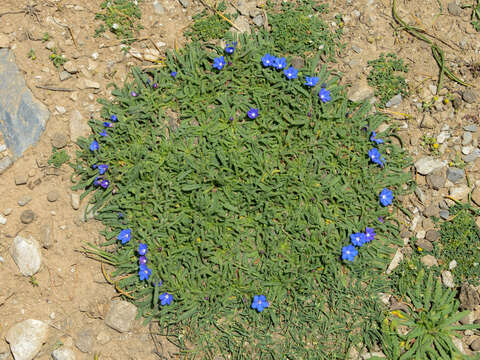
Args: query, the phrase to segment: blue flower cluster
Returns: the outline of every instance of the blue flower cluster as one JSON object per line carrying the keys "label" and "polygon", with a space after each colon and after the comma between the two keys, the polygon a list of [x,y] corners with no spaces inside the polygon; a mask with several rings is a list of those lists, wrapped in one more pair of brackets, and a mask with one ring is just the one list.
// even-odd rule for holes
{"label": "blue flower cluster", "polygon": [[350,235],[351,244],[347,245],[342,248],[342,259],[344,260],[353,262],[355,258],[358,254],[356,247],[360,248],[365,244],[370,242],[374,240],[376,234],[373,228],[367,226],[364,233],[355,233]]}

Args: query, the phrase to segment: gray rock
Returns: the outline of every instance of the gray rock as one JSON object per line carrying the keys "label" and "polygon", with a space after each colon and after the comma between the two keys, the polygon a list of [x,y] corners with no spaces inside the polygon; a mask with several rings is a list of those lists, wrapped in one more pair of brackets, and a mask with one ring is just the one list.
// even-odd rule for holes
{"label": "gray rock", "polygon": [[252,20],[252,21],[256,26],[261,27],[263,26],[265,22],[262,14],[258,14],[260,15],[256,15]]}
{"label": "gray rock", "polygon": [[388,101],[385,105],[388,108],[401,104],[401,103],[403,99],[401,94],[397,94]]}
{"label": "gray rock", "polygon": [[65,71],[61,71],[59,74],[59,77],[60,81],[65,81],[71,78],[72,76],[69,72]]}
{"label": "gray rock", "polygon": [[71,196],[71,203],[72,207],[74,210],[78,210],[80,207],[80,195],[75,193],[72,193]]}
{"label": "gray rock", "polygon": [[422,128],[431,129],[435,128],[436,125],[436,121],[435,120],[432,116],[427,113],[425,113],[421,123],[421,126]]}
{"label": "gray rock", "polygon": [[14,180],[16,185],[23,185],[27,183],[28,178],[26,174],[22,173],[20,174],[16,174]]}
{"label": "gray rock", "polygon": [[434,228],[434,224],[432,220],[429,218],[425,218],[422,222],[422,226],[425,231],[427,231]]}
{"label": "gray rock", "polygon": [[471,104],[475,103],[477,100],[477,95],[475,91],[469,88],[468,88],[463,91],[462,96],[463,100],[468,103]]}
{"label": "gray rock", "polygon": [[425,266],[430,267],[434,266],[438,266],[438,264],[437,260],[434,256],[430,255],[426,255],[421,258],[421,261]]}
{"label": "gray rock", "polygon": [[40,235],[40,240],[42,247],[46,249],[50,249],[53,245],[54,240],[53,237],[52,227],[49,225],[45,225],[41,228]]}
{"label": "gray rock", "polygon": [[458,186],[450,188],[449,192],[450,194],[450,196],[459,201],[464,200],[468,195],[470,191],[469,187],[467,185],[463,184]]}
{"label": "gray rock", "polygon": [[50,202],[54,202],[58,200],[59,198],[59,192],[56,190],[51,190],[51,191],[47,193],[47,200]]}
{"label": "gray rock", "polygon": [[457,338],[457,337],[452,335],[451,338],[452,342],[454,345],[458,350],[461,354],[466,355],[467,355],[466,350],[465,352],[466,345],[464,345],[461,339]]}
{"label": "gray rock", "polygon": [[462,145],[464,146],[469,145],[473,138],[472,133],[467,131],[467,132],[464,133],[462,137]]}
{"label": "gray rock", "polygon": [[46,341],[48,334],[48,325],[40,320],[29,319],[18,323],[9,329],[5,337],[10,346],[10,348],[15,360],[30,360],[34,358],[40,350],[42,345]]}
{"label": "gray rock", "polygon": [[236,33],[240,32],[241,33],[250,33],[250,25],[247,17],[245,16],[239,16],[233,22],[236,27],[233,27],[229,30]]}
{"label": "gray rock", "polygon": [[447,270],[446,270],[442,272],[442,281],[445,286],[449,288],[453,288],[457,287],[455,285],[453,276],[451,272]]}
{"label": "gray rock", "polygon": [[476,148],[469,154],[462,157],[464,158],[461,159],[467,163],[468,163],[475,161],[479,156],[480,158],[480,149]]}
{"label": "gray rock", "polygon": [[474,351],[480,351],[480,338],[475,339],[470,345],[470,348]]}
{"label": "gray rock", "polygon": [[[72,74],[76,73],[78,72],[78,68],[76,64],[72,61],[67,61],[63,66],[66,71]],[[155,2],[154,4],[155,7]],[[154,1],[156,2],[158,1]]]}
{"label": "gray rock", "polygon": [[446,178],[442,170],[437,170],[427,176],[427,182],[433,189],[438,190],[444,187],[446,182]]}
{"label": "gray rock", "polygon": [[189,0],[179,0],[180,4],[185,8],[188,8],[190,4]]}
{"label": "gray rock", "polygon": [[[3,157],[5,158],[0,159],[0,174],[1,174],[6,170],[13,164],[12,160],[9,156]],[[1,120],[0,122],[1,124]]]}
{"label": "gray rock", "polygon": [[440,218],[445,219],[443,220],[447,220],[448,219],[450,215],[448,210],[440,210],[439,214]]}
{"label": "gray rock", "polygon": [[17,236],[13,241],[11,249],[11,255],[14,261],[17,265],[21,273],[25,276],[31,276],[37,273],[41,266],[42,261],[42,257],[39,243],[32,237],[27,239],[20,236]]}
{"label": "gray rock", "polygon": [[472,200],[479,206],[480,206],[480,187],[476,186],[471,195]]}
{"label": "gray rock", "polygon": [[477,131],[478,129],[477,125],[473,124],[469,125],[463,127],[464,130],[469,132],[473,132],[473,133]]}
{"label": "gray rock", "polygon": [[6,145],[11,150],[14,159],[20,157],[26,149],[37,142],[45,128],[48,119],[50,115],[46,107],[32,96],[31,91],[27,88],[22,74],[16,66],[13,53],[6,49],[0,49],[0,130],[3,134]]}
{"label": "gray rock", "polygon": [[1,215],[0,216],[0,225],[5,225],[7,221],[7,219]]}
{"label": "gray rock", "polygon": [[448,10],[451,15],[456,16],[461,16],[462,14],[462,9],[455,1],[448,4]]}
{"label": "gray rock", "polygon": [[465,171],[462,169],[457,168],[453,167],[448,167],[446,172],[448,180],[449,180],[454,183],[457,184],[463,181],[465,177]]}
{"label": "gray rock", "polygon": [[460,318],[460,323],[464,325],[471,324],[473,324],[475,320],[475,315],[473,311],[470,311],[468,314],[461,319]]}
{"label": "gray rock", "polygon": [[348,99],[353,102],[361,102],[374,96],[374,89],[369,86],[365,80],[361,80],[357,82],[349,89],[348,94]]}
{"label": "gray rock", "polygon": [[356,53],[360,54],[363,50],[358,46],[354,44],[352,46],[352,50]]}
{"label": "gray rock", "polygon": [[434,203],[433,203],[428,206],[427,206],[423,212],[423,215],[426,217],[438,216],[439,212],[439,209],[438,204]]}
{"label": "gray rock", "polygon": [[55,360],[75,360],[76,358],[74,352],[71,348],[63,346],[52,352],[52,359]]}
{"label": "gray rock", "polygon": [[414,165],[418,173],[422,175],[427,175],[445,166],[445,163],[441,160],[435,159],[432,157],[425,157],[416,161]]}
{"label": "gray rock", "polygon": [[135,318],[137,314],[137,310],[136,306],[126,301],[118,300],[114,300],[111,304],[108,312],[105,318],[105,323],[110,327],[120,332],[128,332],[132,328]]}
{"label": "gray rock", "polygon": [[60,133],[55,133],[52,137],[51,142],[54,147],[58,149],[64,148],[67,144],[68,139],[67,138],[64,134]]}
{"label": "gray rock", "polygon": [[24,206],[28,204],[32,199],[32,197],[27,195],[24,196],[20,199],[18,201],[18,205],[23,207]]}
{"label": "gray rock", "polygon": [[430,241],[423,239],[419,239],[421,240],[417,240],[416,245],[418,247],[428,252],[432,252],[433,250],[433,245]]}
{"label": "gray rock", "polygon": [[70,121],[70,137],[73,142],[77,141],[78,137],[87,137],[90,132],[90,127],[88,126],[88,122],[83,117],[79,111],[75,109],[75,110],[72,111]]}
{"label": "gray rock", "polygon": [[26,210],[21,213],[20,219],[23,224],[30,224],[35,218],[35,213],[31,210]]}
{"label": "gray rock", "polygon": [[438,231],[434,230],[428,230],[426,233],[425,239],[431,242],[434,242],[440,239],[440,233]]}
{"label": "gray rock", "polygon": [[425,195],[422,190],[418,187],[414,190],[415,194],[421,203],[424,203],[426,199]]}
{"label": "gray rock", "polygon": [[451,135],[449,131],[441,131],[439,135],[437,137],[437,142],[438,144],[442,144],[448,139],[452,136]]}
{"label": "gray rock", "polygon": [[85,353],[89,353],[92,352],[94,345],[95,341],[93,333],[90,329],[86,329],[88,330],[83,330],[77,333],[75,340],[75,346],[81,351]]}
{"label": "gray rock", "polygon": [[165,10],[162,4],[157,1],[159,0],[155,0],[153,3],[154,10],[155,14],[159,15],[163,15],[165,12]]}
{"label": "gray rock", "polygon": [[468,310],[472,310],[479,305],[480,305],[480,295],[478,291],[471,285],[467,283],[464,283],[461,287],[459,298],[460,302],[460,308]]}

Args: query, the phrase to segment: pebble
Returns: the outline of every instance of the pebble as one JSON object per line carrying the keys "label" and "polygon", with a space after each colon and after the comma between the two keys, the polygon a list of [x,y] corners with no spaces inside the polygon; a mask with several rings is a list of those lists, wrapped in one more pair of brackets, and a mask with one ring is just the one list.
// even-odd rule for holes
{"label": "pebble", "polygon": [[474,90],[468,88],[463,91],[462,96],[463,100],[468,103],[471,104],[475,103],[477,100],[477,95]]}
{"label": "pebble", "polygon": [[432,157],[425,157],[416,161],[414,165],[418,173],[422,175],[427,175],[431,173],[436,170],[440,169],[445,166],[445,162],[437,159],[435,159]]}
{"label": "pebble", "polygon": [[30,224],[35,218],[35,213],[31,210],[24,210],[21,214],[20,219],[23,224]]}
{"label": "pebble", "polygon": [[401,94],[397,94],[388,101],[385,105],[388,108],[401,104],[401,103],[403,99]]}
{"label": "pebble", "polygon": [[428,252],[432,252],[433,250],[433,244],[427,240],[423,239],[419,239],[416,243],[416,246]]}
{"label": "pebble", "polygon": [[135,318],[137,314],[137,310],[136,306],[129,302],[121,300],[112,300],[109,310],[105,318],[105,324],[114,329],[120,332],[128,332],[132,328]]}
{"label": "pebble", "polygon": [[462,14],[462,9],[455,1],[450,3],[446,6],[448,6],[448,10],[451,15],[456,16],[461,16]]}
{"label": "pebble", "polygon": [[351,48],[352,46],[352,50],[358,54],[359,54],[363,51],[361,47],[360,49],[360,47],[356,45],[352,45]]}
{"label": "pebble", "polygon": [[453,276],[451,272],[447,270],[446,270],[442,272],[442,281],[445,286],[449,288],[455,288],[455,285]]}
{"label": "pebble", "polygon": [[71,196],[71,205],[74,210],[78,210],[80,207],[80,195],[75,193],[72,193]]}
{"label": "pebble", "polygon": [[31,360],[37,355],[40,350],[42,345],[46,342],[49,328],[47,324],[41,321],[33,319],[29,319],[18,323],[8,330],[5,338],[9,345],[12,353],[15,360]]}
{"label": "pebble", "polygon": [[11,249],[11,255],[14,261],[17,265],[21,273],[25,276],[31,276],[35,274],[39,271],[42,261],[42,257],[39,243],[32,237],[27,239],[20,236],[17,236],[13,241]]}
{"label": "pebble", "polygon": [[433,189],[438,190],[444,187],[445,186],[446,178],[442,170],[437,170],[427,176],[427,182]]}
{"label": "pebble", "polygon": [[456,260],[452,260],[449,264],[448,268],[450,269],[448,270],[452,270],[456,268],[457,266],[458,265]]}
{"label": "pebble", "polygon": [[3,213],[5,216],[9,216],[12,212],[12,209],[10,208],[6,208],[8,209],[5,209]]}
{"label": "pebble", "polygon": [[54,147],[58,149],[64,148],[67,144],[67,138],[64,134],[60,133],[55,133],[52,137],[51,142]]}
{"label": "pebble", "polygon": [[262,14],[258,14],[260,15],[256,15],[252,20],[252,21],[256,26],[261,27],[263,26],[265,22]]}
{"label": "pebble", "polygon": [[467,132],[464,133],[462,137],[462,145],[466,146],[467,145],[471,142],[473,138],[472,133],[467,131]]}
{"label": "pebble", "polygon": [[77,333],[75,340],[75,346],[81,351],[85,353],[89,353],[92,352],[95,340],[93,334],[93,332],[89,329],[85,329],[87,330],[81,330],[81,331]]}
{"label": "pebble", "polygon": [[441,131],[439,135],[437,136],[437,140],[436,138],[438,144],[443,144],[446,140],[450,138],[451,135],[450,135],[449,131]]}
{"label": "pebble", "polygon": [[439,209],[438,204],[434,203],[432,203],[424,209],[423,214],[426,217],[438,216],[439,212]]}
{"label": "pebble", "polygon": [[111,338],[107,331],[103,331],[103,330],[99,332],[96,338],[97,342],[101,345],[104,345],[111,341]]}
{"label": "pebble", "polygon": [[470,132],[476,132],[478,129],[477,125],[473,124],[465,126],[464,126],[463,130]]}
{"label": "pebble", "polygon": [[401,249],[399,247],[396,252],[393,258],[386,271],[386,274],[390,274],[394,269],[398,267],[398,266],[401,262],[403,260],[404,256]]}
{"label": "pebble", "polygon": [[41,228],[40,237],[40,241],[42,245],[42,247],[46,249],[50,249],[53,245],[53,236],[52,227],[49,225],[45,225]]}
{"label": "pebble", "polygon": [[434,266],[438,266],[438,264],[437,260],[434,256],[430,255],[426,255],[421,258],[421,261],[425,266],[429,267]]}
{"label": "pebble", "polygon": [[461,307],[463,309],[469,310],[473,310],[475,308],[479,305],[480,305],[480,295],[476,288],[471,285],[467,283],[464,283],[461,287],[459,298]]}
{"label": "pebble", "polygon": [[367,80],[363,79],[354,84],[348,91],[348,99],[353,102],[361,102],[374,96],[374,89],[368,85]]}
{"label": "pebble", "polygon": [[435,128],[436,124],[436,122],[434,118],[427,113],[426,112],[422,120],[421,125],[422,128],[432,129]]}
{"label": "pebble", "polygon": [[439,214],[440,218],[441,218],[445,220],[446,220],[450,217],[448,216],[450,215],[448,210],[440,210]]}
{"label": "pebble", "polygon": [[428,230],[426,233],[426,237],[425,235],[426,240],[431,241],[429,242],[434,242],[440,239],[440,233],[438,231],[434,230]]}
{"label": "pebble", "polygon": [[421,203],[424,203],[426,199],[425,196],[425,195],[422,190],[418,187],[417,187],[414,192]]}
{"label": "pebble", "polygon": [[[422,222],[422,226],[425,231],[427,231],[434,228],[434,224],[432,220],[429,218],[425,218]],[[425,235],[426,237],[426,234]]]}
{"label": "pebble", "polygon": [[1,144],[0,147],[0,152],[3,152],[7,150],[7,146],[5,144]]}
{"label": "pebble", "polygon": [[27,195],[25,196],[24,196],[18,201],[18,205],[20,206],[24,206],[28,204],[32,199],[33,198]]}
{"label": "pebble", "polygon": [[461,150],[462,154],[467,155],[471,153],[474,149],[474,147],[470,145],[468,146],[463,146]]}
{"label": "pebble", "polygon": [[59,74],[59,77],[60,81],[65,81],[71,78],[72,76],[69,72],[65,71],[61,71]]}
{"label": "pebble", "polygon": [[476,148],[469,154],[464,156],[463,159],[466,163],[469,163],[475,161],[479,156],[480,158],[480,149]]}
{"label": "pebble", "polygon": [[460,186],[450,188],[449,192],[450,196],[459,201],[464,200],[468,195],[470,191],[469,187],[467,185],[463,184],[462,185],[458,185]]}
{"label": "pebble", "polygon": [[26,174],[16,174],[14,180],[16,185],[23,185],[27,183],[28,178]]}
{"label": "pebble", "polygon": [[7,221],[7,219],[1,215],[0,216],[0,225],[5,225]]}
{"label": "pebble", "polygon": [[58,113],[62,115],[66,113],[66,111],[65,107],[61,106],[56,106],[55,109]]}
{"label": "pebble", "polygon": [[425,230],[422,230],[418,231],[416,235],[417,239],[424,239],[425,237],[426,232]]}
{"label": "pebble", "polygon": [[62,346],[52,352],[52,359],[55,360],[75,360],[76,358],[74,353],[72,349],[68,347]]}
{"label": "pebble", "polygon": [[66,71],[72,74],[76,73],[78,72],[78,68],[76,64],[72,61],[67,61],[63,66]]}
{"label": "pebble", "polygon": [[6,170],[13,164],[12,160],[9,156],[3,157],[5,158],[0,159],[0,174],[1,174]]}
{"label": "pebble", "polygon": [[461,354],[467,355],[466,351],[465,350],[464,344],[463,344],[462,340],[454,336],[451,336],[451,339],[454,345],[458,350]]}
{"label": "pebble", "polygon": [[480,187],[476,186],[473,191],[471,195],[472,200],[479,206],[480,206]]}
{"label": "pebble", "polygon": [[474,351],[480,351],[480,338],[477,338],[477,339],[473,341],[470,345],[471,349]]}
{"label": "pebble", "polygon": [[50,202],[54,202],[58,200],[59,196],[59,192],[56,190],[52,190],[47,193],[47,200]]}
{"label": "pebble", "polygon": [[449,180],[453,183],[457,184],[463,181],[465,177],[465,171],[462,169],[461,169],[454,167],[448,167],[446,172],[448,180]]}

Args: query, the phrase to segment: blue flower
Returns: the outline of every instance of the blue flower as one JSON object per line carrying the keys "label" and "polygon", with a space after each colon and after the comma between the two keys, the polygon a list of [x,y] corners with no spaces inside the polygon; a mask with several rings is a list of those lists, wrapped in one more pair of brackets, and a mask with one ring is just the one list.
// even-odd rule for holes
{"label": "blue flower", "polygon": [[323,103],[325,103],[331,100],[330,91],[322,87],[320,90],[318,95],[320,99]]}
{"label": "blue flower", "polygon": [[376,136],[376,135],[375,131],[372,131],[371,138],[370,136],[370,141],[372,141],[378,144],[381,144],[385,142],[381,139],[377,139]]}
{"label": "blue flower", "polygon": [[148,260],[146,256],[140,256],[139,259],[139,264],[142,265],[146,265],[146,264]]}
{"label": "blue flower", "polygon": [[292,66],[291,65],[288,69],[284,69],[284,73],[287,78],[287,79],[291,80],[292,79],[296,79],[298,74],[298,70],[296,69]]}
{"label": "blue flower", "polygon": [[368,155],[369,155],[371,161],[381,166],[382,167],[384,166],[384,162],[385,160],[378,150],[377,148],[373,148],[368,151]]}
{"label": "blue flower", "polygon": [[97,169],[98,166],[95,164],[94,163],[91,167],[93,168],[91,169]]}
{"label": "blue flower", "polygon": [[247,114],[250,119],[254,119],[258,117],[259,114],[258,109],[253,108],[249,108],[251,109],[247,112]]}
{"label": "blue flower", "polygon": [[366,237],[365,233],[354,233],[356,234],[351,234],[350,237],[352,244],[359,247],[363,246],[366,242]]}
{"label": "blue flower", "polygon": [[130,93],[132,97],[137,97],[138,95],[135,91],[131,91],[131,93]]}
{"label": "blue flower", "polygon": [[138,253],[142,256],[144,256],[147,252],[147,244],[140,243],[138,249]]}
{"label": "blue flower", "polygon": [[310,77],[306,76],[305,78],[306,82],[303,84],[305,85],[313,87],[318,83],[319,79],[318,77]]}
{"label": "blue flower", "polygon": [[95,151],[99,149],[99,145],[97,141],[95,140],[93,140],[89,147],[91,151]]}
{"label": "blue flower", "polygon": [[140,265],[140,269],[138,273],[139,277],[141,281],[146,280],[148,280],[151,274],[151,269],[150,269],[145,265]]}
{"label": "blue flower", "polygon": [[175,71],[173,71],[170,73],[171,77],[176,78],[177,74],[177,72]]}
{"label": "blue flower", "polygon": [[118,121],[118,117],[115,115],[111,115],[110,118],[111,121],[116,122]]}
{"label": "blue flower", "polygon": [[104,127],[111,128],[113,127],[113,124],[109,122],[105,122],[103,123]]}
{"label": "blue flower", "polygon": [[234,42],[230,44],[226,44],[225,52],[230,55],[234,53],[237,43],[238,42]]}
{"label": "blue flower", "polygon": [[280,70],[286,68],[287,64],[286,60],[283,56],[282,58],[275,58],[273,64],[274,67],[278,70]]}
{"label": "blue flower", "polygon": [[100,181],[100,186],[105,189],[107,189],[109,185],[110,182],[108,182],[110,181],[105,179]]}
{"label": "blue flower", "polygon": [[160,295],[159,298],[161,302],[161,306],[171,305],[170,304],[172,303],[173,299],[173,295],[172,295],[168,293],[164,293]]}
{"label": "blue flower", "polygon": [[103,179],[99,177],[96,177],[94,180],[93,184],[95,185],[93,186],[98,186],[102,183],[101,182]]}
{"label": "blue flower", "polygon": [[374,240],[376,234],[373,228],[367,227],[366,226],[365,237],[365,242],[370,242]]}
{"label": "blue flower", "polygon": [[384,188],[381,192],[379,196],[381,204],[384,206],[388,206],[388,205],[392,204],[393,198],[394,198],[393,193],[392,191],[386,188]]}
{"label": "blue flower", "polygon": [[154,89],[157,89],[158,87],[158,83],[154,83],[153,86]]}
{"label": "blue flower", "polygon": [[109,136],[108,135],[108,134],[105,128],[99,135],[103,137]]}
{"label": "blue flower", "polygon": [[215,57],[213,67],[219,70],[221,70],[226,64],[224,57],[225,56],[221,56],[216,58]]}
{"label": "blue flower", "polygon": [[276,58],[270,54],[268,53],[266,54],[261,59],[264,67],[268,67],[273,66]]}
{"label": "blue flower", "polygon": [[342,250],[342,259],[345,260],[353,262],[355,257],[358,255],[358,251],[353,245],[349,244],[349,245],[343,247]]}
{"label": "blue flower", "polygon": [[124,244],[130,241],[131,239],[131,229],[129,228],[121,230],[121,231],[117,237],[118,240],[121,240],[122,244]]}
{"label": "blue flower", "polygon": [[251,306],[252,309],[256,309],[258,312],[262,312],[265,308],[269,307],[269,303],[266,298],[265,295],[255,295],[253,300]]}
{"label": "blue flower", "polygon": [[104,173],[108,170],[109,166],[110,165],[104,164],[99,164],[98,166],[99,174],[101,175],[106,174]]}

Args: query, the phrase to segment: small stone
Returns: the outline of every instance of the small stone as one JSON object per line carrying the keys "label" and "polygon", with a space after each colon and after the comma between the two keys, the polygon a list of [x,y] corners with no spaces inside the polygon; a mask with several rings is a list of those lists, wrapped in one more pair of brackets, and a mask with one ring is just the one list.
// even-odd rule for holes
{"label": "small stone", "polygon": [[433,251],[433,245],[430,241],[423,239],[419,239],[421,240],[417,240],[416,245],[418,247],[424,250],[424,251],[431,252]]}
{"label": "small stone", "polygon": [[60,133],[55,133],[52,137],[51,142],[54,147],[58,149],[64,148],[67,144],[67,138],[64,134]]}
{"label": "small stone", "polygon": [[5,209],[3,213],[5,216],[9,216],[12,212],[12,209],[10,208],[6,208],[8,209]]}
{"label": "small stone", "polygon": [[470,153],[471,154],[466,155],[462,158],[464,162],[469,163],[473,162],[474,161],[479,157],[480,157],[480,149],[476,148]]}
{"label": "small stone", "polygon": [[442,170],[437,170],[428,175],[427,176],[427,182],[433,189],[438,190],[444,187],[445,186],[446,178]]}
{"label": "small stone", "polygon": [[480,303],[480,295],[478,291],[471,285],[467,283],[464,283],[461,287],[459,298],[460,302],[460,308],[468,310],[472,310],[477,307]]}
{"label": "small stone", "polygon": [[84,78],[80,79],[77,85],[79,89],[98,89],[100,88],[100,84],[97,82],[96,82],[89,79]]}
{"label": "small stone", "polygon": [[358,46],[354,44],[352,46],[352,50],[358,54],[359,54],[363,51],[362,48],[361,48]]}
{"label": "small stone", "polygon": [[33,198],[27,195],[25,196],[23,196],[20,200],[19,198],[18,205],[23,207],[24,206],[28,204],[32,199]]}
{"label": "small stone", "polygon": [[60,81],[65,81],[71,78],[72,76],[69,72],[65,71],[61,71],[59,74],[59,77]]}
{"label": "small stone", "polygon": [[458,265],[456,260],[452,260],[449,264],[448,268],[450,269],[448,270],[452,270],[456,268],[457,266]]}
{"label": "small stone", "polygon": [[53,50],[56,46],[55,42],[53,41],[48,41],[45,46],[48,50]]}
{"label": "small stone", "polygon": [[471,104],[475,103],[477,100],[477,94],[472,89],[468,88],[463,91],[462,96],[463,100],[468,103]]}
{"label": "small stone", "polygon": [[67,61],[63,66],[66,71],[72,74],[77,73],[79,71],[77,65],[72,61]]}
{"label": "small stone", "polygon": [[417,239],[424,239],[425,237],[426,232],[425,230],[422,230],[418,231],[416,235]]}
{"label": "small stone", "polygon": [[20,219],[23,224],[30,224],[35,218],[35,213],[31,210],[24,210],[21,214]]}
{"label": "small stone", "polygon": [[93,334],[91,330],[87,329],[88,330],[83,330],[77,333],[75,340],[75,346],[81,351],[85,353],[89,353],[92,352],[95,340]]}
{"label": "small stone", "polygon": [[264,18],[262,14],[258,14],[260,15],[256,15],[252,20],[252,21],[256,26],[261,27],[264,25]]}
{"label": "small stone", "polygon": [[471,153],[474,149],[474,147],[470,145],[468,146],[462,146],[462,149],[461,150],[462,154],[467,155]]}
{"label": "small stone", "polygon": [[464,130],[469,132],[473,132],[473,133],[477,131],[478,129],[477,125],[473,124],[469,125],[463,127]]}
{"label": "small stone", "polygon": [[476,319],[475,318],[475,313],[472,311],[470,311],[467,315],[460,320],[460,323],[464,325],[471,324],[473,324]]}
{"label": "small stone", "polygon": [[62,115],[66,113],[66,111],[65,107],[61,106],[58,106],[58,104],[55,108],[55,109],[58,113]]}
{"label": "small stone", "polygon": [[54,202],[58,200],[59,196],[59,194],[57,190],[53,190],[47,193],[47,200],[50,202]]}
{"label": "small stone", "polygon": [[110,327],[120,332],[128,332],[132,328],[135,318],[137,314],[137,310],[136,306],[126,301],[118,300],[114,300],[111,304],[108,312],[105,318],[105,323]]}
{"label": "small stone", "polygon": [[449,180],[455,184],[457,184],[463,181],[465,177],[465,171],[462,169],[457,168],[453,167],[448,167],[446,172],[448,180]]}
{"label": "small stone", "polygon": [[111,341],[111,338],[107,331],[100,331],[97,336],[96,338],[97,342],[101,345],[104,345]]}
{"label": "small stone", "polygon": [[17,265],[21,273],[25,276],[31,276],[35,274],[39,271],[42,261],[42,257],[39,243],[32,237],[27,239],[20,236],[17,236],[13,241],[11,249],[11,255],[14,261]]}
{"label": "small stone", "polygon": [[474,351],[480,351],[480,338],[477,338],[477,339],[473,341],[470,345],[470,348]]}
{"label": "small stone", "polygon": [[9,156],[3,157],[5,158],[0,159],[0,174],[1,174],[6,170],[13,164],[12,160]]}
{"label": "small stone", "polygon": [[33,179],[30,183],[29,181],[28,188],[32,190],[42,182],[41,178],[40,177]]}
{"label": "small stone", "polygon": [[466,351],[465,350],[465,346],[462,341],[461,339],[457,338],[457,337],[452,335],[451,338],[452,341],[454,345],[458,350],[461,354],[467,355]]}
{"label": "small stone", "polygon": [[442,272],[442,281],[445,286],[449,288],[455,288],[455,285],[453,276],[451,272],[447,270]]}
{"label": "small stone", "polygon": [[471,132],[465,132],[462,137],[462,145],[466,146],[467,145],[472,141],[473,137]]}
{"label": "small stone", "polygon": [[462,9],[455,1],[453,2],[452,2],[447,5],[449,13],[454,16],[461,16],[462,14]]}
{"label": "small stone", "polygon": [[374,96],[374,89],[368,85],[368,84],[366,80],[362,79],[362,80],[355,82],[355,83],[348,91],[348,99],[353,102],[361,102]]}
{"label": "small stone", "polygon": [[431,129],[435,128],[436,124],[436,122],[434,118],[427,113],[425,113],[421,123],[421,128]]}
{"label": "small stone", "polygon": [[431,157],[425,157],[416,161],[414,165],[418,173],[422,175],[427,175],[431,173],[436,170],[440,169],[446,165],[443,161],[435,159]]}
{"label": "small stone", "polygon": [[7,221],[7,219],[1,215],[0,216],[0,225],[5,225]]}
{"label": "small stone", "polygon": [[189,4],[189,0],[179,0],[180,3],[184,8],[188,8],[190,3]]}
{"label": "small stone", "polygon": [[426,207],[423,213],[424,216],[427,217],[438,216],[439,212],[439,209],[438,204],[434,203]]}
{"label": "small stone", "polygon": [[80,207],[80,195],[75,193],[72,193],[71,196],[71,205],[74,210],[78,210]]}
{"label": "small stone", "polygon": [[76,358],[74,353],[72,349],[68,347],[62,346],[52,352],[52,359],[55,360],[75,360]]}
{"label": "small stone", "polygon": [[438,266],[438,264],[437,260],[434,256],[430,255],[426,255],[421,258],[421,261],[425,266],[429,267],[434,266]]}
{"label": "small stone", "polygon": [[473,200],[476,205],[480,206],[480,187],[476,186],[471,195],[472,200]]}
{"label": "small stone", "polygon": [[448,210],[440,210],[439,214],[440,218],[445,219],[443,220],[447,220],[448,219],[450,215]]}
{"label": "small stone", "polygon": [[236,26],[229,29],[233,32],[238,33],[238,32],[243,33],[250,33],[250,25],[248,20],[249,19],[244,16],[238,16],[236,20],[235,18],[234,25]]}
{"label": "small stone", "polygon": [[388,101],[385,105],[388,108],[401,104],[401,103],[403,99],[401,94],[397,94]]}
{"label": "small stone", "polygon": [[40,240],[42,247],[46,249],[50,249],[53,245],[53,236],[52,227],[48,225],[44,225],[41,229],[40,236],[41,234]]}
{"label": "small stone", "polygon": [[459,201],[464,200],[468,195],[470,191],[469,187],[467,185],[463,184],[456,187],[452,187],[449,192],[450,194],[450,196]]}
{"label": "small stone", "polygon": [[425,218],[422,222],[422,226],[425,231],[427,231],[434,228],[434,224],[432,220],[429,218]]}
{"label": "small stone", "polygon": [[155,0],[153,3],[154,10],[155,14],[159,15],[163,15],[165,12],[165,10],[162,4],[157,1],[159,0]]}
{"label": "small stone", "polygon": [[428,230],[426,233],[426,240],[431,241],[429,242],[434,242],[440,239],[440,233],[438,231],[434,230]]}
{"label": "small stone", "polygon": [[16,174],[14,179],[15,181],[15,183],[18,187],[18,185],[22,185],[26,184],[28,179],[27,175],[22,173],[23,174]]}
{"label": "small stone", "polygon": [[414,190],[415,194],[421,203],[424,203],[426,199],[425,196],[425,195],[422,190],[418,187]]}
{"label": "small stone", "polygon": [[401,262],[403,260],[404,256],[401,250],[402,249],[397,249],[397,250],[393,258],[386,271],[386,274],[390,274],[394,269],[398,267],[398,266]]}
{"label": "small stone", "polygon": [[18,323],[9,329],[5,337],[6,341],[9,343],[11,351],[15,360],[31,360],[37,355],[41,348],[41,347],[46,340],[48,335],[48,325],[40,320],[29,319]]}

